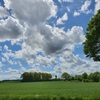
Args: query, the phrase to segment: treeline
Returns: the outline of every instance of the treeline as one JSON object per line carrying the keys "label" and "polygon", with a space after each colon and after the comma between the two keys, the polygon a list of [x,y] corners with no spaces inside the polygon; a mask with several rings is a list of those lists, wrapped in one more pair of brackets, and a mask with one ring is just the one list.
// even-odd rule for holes
{"label": "treeline", "polygon": [[27,82],[42,81],[73,81],[88,82],[99,82],[100,80],[100,72],[96,72],[88,74],[85,72],[81,75],[78,75],[72,76],[66,72],[64,72],[61,76],[61,78],[57,78],[57,76],[56,74],[54,78],[51,77],[53,76],[49,73],[35,72],[24,72],[21,76],[23,82]]}
{"label": "treeline", "polygon": [[52,75],[48,73],[34,72],[24,72],[21,76],[23,82],[27,82],[40,81],[49,81],[52,77]]}
{"label": "treeline", "polygon": [[78,75],[72,76],[65,72],[61,75],[61,78],[64,80],[72,81],[72,80],[76,81],[89,82],[99,82],[100,80],[100,72],[96,72],[88,74],[86,72],[81,75]]}

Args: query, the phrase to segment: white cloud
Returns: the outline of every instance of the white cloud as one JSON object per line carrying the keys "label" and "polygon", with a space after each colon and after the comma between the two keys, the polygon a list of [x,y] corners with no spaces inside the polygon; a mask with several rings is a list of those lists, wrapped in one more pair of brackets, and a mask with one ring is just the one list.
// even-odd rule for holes
{"label": "white cloud", "polygon": [[83,30],[83,28],[78,26],[73,26],[71,30],[67,30],[69,31],[67,33],[71,35],[71,40],[72,38],[73,43],[78,44],[80,44],[84,42],[85,38]]}
{"label": "white cloud", "polygon": [[75,16],[79,16],[81,14],[79,12],[75,11],[73,15]]}
{"label": "white cloud", "polygon": [[14,65],[15,63],[11,60],[9,60],[10,65]]}
{"label": "white cloud", "polygon": [[71,11],[69,7],[67,7],[67,11],[70,12]]}
{"label": "white cloud", "polygon": [[66,12],[62,17],[57,20],[57,25],[62,24],[63,24],[65,23],[63,22],[68,20],[68,16]]}
{"label": "white cloud", "polygon": [[[36,25],[40,23],[45,23],[47,19],[51,16],[55,16],[55,15],[57,11],[57,6],[55,6],[53,1],[51,0],[33,0],[35,1],[29,0],[24,0],[24,2],[20,0],[19,1],[17,0],[4,0],[5,8],[10,9],[12,9],[12,15],[8,17],[8,18],[4,20],[5,19],[0,20],[0,35],[1,41],[14,39],[12,40],[12,44],[13,43],[17,41],[20,41],[23,37],[24,39],[23,35],[25,31],[29,32],[27,30],[27,26],[31,25],[30,26],[30,30],[34,25]],[[27,7],[26,5],[27,3]],[[30,9],[31,7],[31,11]],[[11,17],[12,16],[14,17]]]}
{"label": "white cloud", "polygon": [[73,2],[75,0],[57,0],[61,3],[62,2]]}
{"label": "white cloud", "polygon": [[4,50],[8,51],[8,46],[6,45],[4,45]]}
{"label": "white cloud", "polygon": [[2,40],[6,40],[9,39],[7,40],[11,39],[15,39],[22,35],[23,33],[23,27],[19,24],[18,20],[11,17],[7,18],[9,19],[4,20],[0,20],[0,36],[1,42]]}
{"label": "white cloud", "polygon": [[96,14],[98,9],[99,11],[100,7],[100,0],[95,0],[96,3],[95,8],[95,12]]}
{"label": "white cloud", "polygon": [[22,49],[18,51],[15,51],[15,53],[13,57],[21,59],[25,61],[27,61],[27,59],[31,59],[29,58],[35,59],[35,57],[36,53],[34,49],[30,48],[32,47],[25,44],[27,43],[23,43],[22,45]]}
{"label": "white cloud", "polygon": [[3,57],[1,58],[2,62],[6,62],[10,64],[11,65],[13,65],[17,63],[15,62],[10,58],[13,57],[14,57],[14,52],[13,54],[12,50],[9,49],[7,45],[4,45],[4,50],[3,51],[5,52],[2,53]]}
{"label": "white cloud", "polygon": [[4,4],[5,8],[10,9],[11,0],[4,0]]}
{"label": "white cloud", "polygon": [[74,11],[73,16],[78,16],[82,13],[88,14],[92,12],[92,9],[89,9],[90,6],[92,2],[91,0],[86,0],[79,10],[78,11]]}
{"label": "white cloud", "polygon": [[[38,34],[31,34],[29,35],[31,36],[27,37],[27,40],[25,41],[28,46],[32,46],[30,47],[35,50],[36,49],[40,51],[40,50],[44,52],[45,54],[49,54],[61,52],[62,51],[69,45],[70,48],[73,44],[78,44],[83,42],[84,35],[83,34],[83,29],[80,27],[76,27],[78,26],[73,27],[72,29],[67,32],[67,33],[60,29],[55,27],[53,29],[52,27],[43,25],[44,26],[39,25],[41,26],[38,26],[36,32],[34,32]],[[33,33],[33,31],[31,32]],[[56,39],[56,43],[55,41]]]}
{"label": "white cloud", "polygon": [[[46,1],[48,0],[32,0],[34,1],[30,0],[24,0],[24,2],[21,0],[10,0],[11,3],[9,3],[7,2],[9,1],[5,0],[5,5],[6,3],[8,7],[8,4],[10,5],[9,6],[12,10],[13,16],[15,16],[18,20],[19,18],[20,22],[32,25],[38,24],[38,23],[46,21],[46,19],[50,17],[52,15],[53,17],[56,13],[57,7],[55,6],[54,5],[52,0]],[[27,7],[26,5],[27,3]],[[30,9],[31,7],[31,11]]]}
{"label": "white cloud", "polygon": [[27,72],[27,69],[26,68],[22,66],[21,69],[22,72]]}
{"label": "white cloud", "polygon": [[6,59],[2,57],[1,59],[3,63],[4,61],[5,63]]}
{"label": "white cloud", "polygon": [[0,74],[0,80],[10,80],[8,79],[12,80],[16,79],[20,79],[21,74],[19,70],[10,68],[9,68],[5,71],[1,71]]}
{"label": "white cloud", "polygon": [[50,17],[53,17],[51,16],[56,17],[56,14],[58,10],[57,6],[54,4],[53,0],[43,0],[47,3],[48,3],[49,6],[51,11],[49,12],[51,13]]}
{"label": "white cloud", "polygon": [[2,64],[4,63],[0,62],[0,68],[4,65]]}
{"label": "white cloud", "polygon": [[[56,56],[60,54],[61,54],[66,51],[68,53],[72,53],[74,49],[75,45],[81,44],[84,40],[85,38],[84,33],[82,27],[76,26],[72,27],[72,29],[71,29],[66,32],[65,32],[62,30],[56,27],[53,28],[47,25],[48,26],[43,25],[42,27],[41,25],[36,28],[36,27],[32,29],[26,30],[29,32],[26,32],[26,38],[23,44],[22,45],[22,49],[18,51],[15,52],[14,57],[16,58],[20,58],[27,62],[29,63],[27,64],[39,63],[43,63],[44,61],[44,65],[47,61],[48,63],[47,58],[43,57],[39,57],[39,58],[36,56],[37,52],[43,52],[41,53],[45,54],[45,56],[49,55],[53,55]],[[34,33],[36,34],[31,34]],[[55,41],[56,39],[56,43]],[[50,60],[49,62],[51,62]],[[27,34],[28,33],[30,34]],[[44,59],[46,60],[43,60]],[[53,61],[54,63],[54,60]]]}
{"label": "white cloud", "polygon": [[88,9],[91,4],[91,0],[86,0],[84,4],[82,6],[80,11],[88,14],[89,13],[92,11]]}
{"label": "white cloud", "polygon": [[7,11],[4,7],[0,6],[0,18],[4,18],[8,16],[9,15]]}

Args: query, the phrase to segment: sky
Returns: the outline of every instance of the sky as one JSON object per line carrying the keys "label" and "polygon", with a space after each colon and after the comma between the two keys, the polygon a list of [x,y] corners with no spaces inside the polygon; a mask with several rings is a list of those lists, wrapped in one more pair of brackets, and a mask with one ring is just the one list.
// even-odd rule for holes
{"label": "sky", "polygon": [[88,74],[96,71],[100,71],[100,62],[95,62],[91,59],[85,57],[83,50],[83,42],[85,41],[86,29],[91,18],[96,14],[98,9],[100,9],[100,0],[0,0],[0,80],[15,79],[19,79],[22,73],[27,72],[46,72],[51,73],[54,77],[56,74],[59,78],[63,72],[67,72],[71,75],[78,75],[87,72]]}

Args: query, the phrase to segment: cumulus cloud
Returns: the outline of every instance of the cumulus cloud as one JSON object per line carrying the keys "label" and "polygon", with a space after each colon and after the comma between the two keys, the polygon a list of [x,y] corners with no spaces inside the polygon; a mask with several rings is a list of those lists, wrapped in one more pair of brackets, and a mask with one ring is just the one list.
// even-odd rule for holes
{"label": "cumulus cloud", "polygon": [[68,14],[66,12],[62,17],[57,20],[57,25],[62,24],[63,24],[65,23],[63,22],[68,20]]}
{"label": "cumulus cloud", "polygon": [[0,62],[0,68],[4,65],[2,64],[4,63]]}
{"label": "cumulus cloud", "polygon": [[2,62],[6,62],[6,60],[3,56],[1,59]]}
{"label": "cumulus cloud", "polygon": [[97,13],[97,12],[100,8],[100,0],[95,0],[96,3],[95,8],[95,13]]}
{"label": "cumulus cloud", "polygon": [[5,8],[10,9],[11,0],[4,0],[4,4]]}
{"label": "cumulus cloud", "polygon": [[[6,53],[2,53],[3,56],[2,61],[5,61],[5,58],[9,63],[13,64],[14,62],[9,59],[9,58],[13,57],[11,58],[18,59],[22,59],[28,63],[30,66],[33,63],[40,63],[44,62],[44,66],[46,64],[47,60],[47,58],[46,57],[44,61],[42,56],[42,60],[37,59],[37,52],[41,52],[46,55],[52,55],[56,56],[63,53],[63,52],[72,53],[75,47],[75,45],[81,44],[84,40],[85,38],[83,30],[83,28],[78,26],[75,26],[70,29],[66,32],[56,27],[54,27],[54,28],[48,25],[42,24],[37,26],[31,27],[27,27],[27,30],[24,35],[25,35],[25,39],[23,39],[24,41],[21,45],[21,50],[17,51],[14,52],[14,53],[10,50],[9,50],[7,45],[4,46],[4,51],[5,49]],[[54,64],[55,62],[53,59],[52,62],[49,58],[49,62]]]}
{"label": "cumulus cloud", "polygon": [[79,16],[81,14],[79,12],[75,11],[73,15],[75,16]]}
{"label": "cumulus cloud", "polygon": [[73,16],[79,16],[81,13],[88,14],[92,12],[92,10],[88,8],[91,6],[92,1],[90,0],[86,0],[82,5],[81,7],[78,11],[74,11]]}
{"label": "cumulus cloud", "polygon": [[4,50],[8,51],[8,46],[6,45],[4,45]]}
{"label": "cumulus cloud", "polygon": [[10,39],[15,39],[19,37],[19,36],[23,34],[23,27],[19,24],[18,20],[11,17],[7,18],[9,19],[3,20],[4,19],[0,20],[0,39],[2,40],[5,39],[3,40],[7,39],[5,40]]}
{"label": "cumulus cloud", "polygon": [[[84,37],[84,33],[82,27],[76,26],[72,27],[72,28],[70,31],[69,29],[67,33],[60,29],[56,27],[52,28],[51,26],[47,25],[46,26],[44,25],[41,26],[40,24],[37,28],[36,26],[35,29],[30,29],[29,36],[26,32],[27,36],[27,39],[25,41],[26,45],[31,46],[32,49],[35,50],[41,51],[46,54],[48,55],[53,54],[55,54],[68,49],[68,50],[71,49],[72,51],[72,47],[75,45],[83,42],[85,38]],[[56,43],[55,41],[56,39]],[[33,33],[35,34],[32,34]]]}
{"label": "cumulus cloud", "polygon": [[82,6],[80,11],[88,14],[89,13],[92,11],[88,9],[91,4],[91,0],[86,0],[84,4]]}
{"label": "cumulus cloud", "polygon": [[[47,18],[56,13],[57,7],[55,6],[54,5],[52,1],[53,0],[46,1],[48,0],[33,0],[35,1],[29,0],[24,0],[24,2],[20,0],[10,0],[11,3],[8,3],[8,0],[5,0],[5,6],[7,7],[9,6],[12,11],[13,16],[20,20],[20,22],[29,24],[34,25],[39,23],[42,22],[46,21]],[[27,3],[27,7],[26,5]]]}
{"label": "cumulus cloud", "polygon": [[75,0],[57,0],[61,3],[62,2],[73,2]]}
{"label": "cumulus cloud", "polygon": [[6,9],[7,8],[5,8],[1,6],[0,7],[0,18],[4,18],[8,16],[9,15]]}
{"label": "cumulus cloud", "polygon": [[79,44],[83,43],[84,39],[85,41],[84,31],[83,33],[83,28],[79,26],[73,26],[71,30],[68,30],[68,32],[71,36],[71,38],[74,44]]}
{"label": "cumulus cloud", "polygon": [[[29,0],[25,0],[24,2],[20,0],[19,1],[17,0],[4,0],[5,10],[6,8],[8,9],[12,9],[11,13],[11,17],[10,14],[7,19],[1,19],[0,22],[0,37],[2,42],[2,40],[13,39],[17,39],[22,36],[25,31],[29,32],[27,30],[27,26],[30,26],[30,30],[33,26],[40,24],[38,23],[45,23],[47,19],[51,16],[55,16],[55,15],[57,11],[57,7],[55,6],[53,1],[51,0],[33,0],[35,1]],[[26,5],[27,3],[27,7]]]}
{"label": "cumulus cloud", "polygon": [[5,71],[1,71],[0,74],[0,80],[10,80],[8,79],[12,80],[16,79],[20,79],[21,73],[20,75],[20,71],[15,69],[9,68],[7,68],[9,69]]}

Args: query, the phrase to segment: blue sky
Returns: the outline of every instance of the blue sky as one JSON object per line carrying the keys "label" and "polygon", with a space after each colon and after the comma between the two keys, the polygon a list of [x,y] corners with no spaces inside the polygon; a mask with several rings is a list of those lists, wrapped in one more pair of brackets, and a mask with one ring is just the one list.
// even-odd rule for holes
{"label": "blue sky", "polygon": [[94,62],[92,59],[86,58],[83,52],[83,44],[82,44],[85,40],[86,28],[92,16],[96,14],[98,9],[100,9],[100,0],[23,0],[0,0],[0,80],[9,79],[19,79],[21,74],[24,72],[28,71],[35,72],[48,72],[59,77],[63,72],[67,72],[72,75],[81,74],[84,72],[91,73],[91,72],[100,71],[100,63],[98,62]]}

